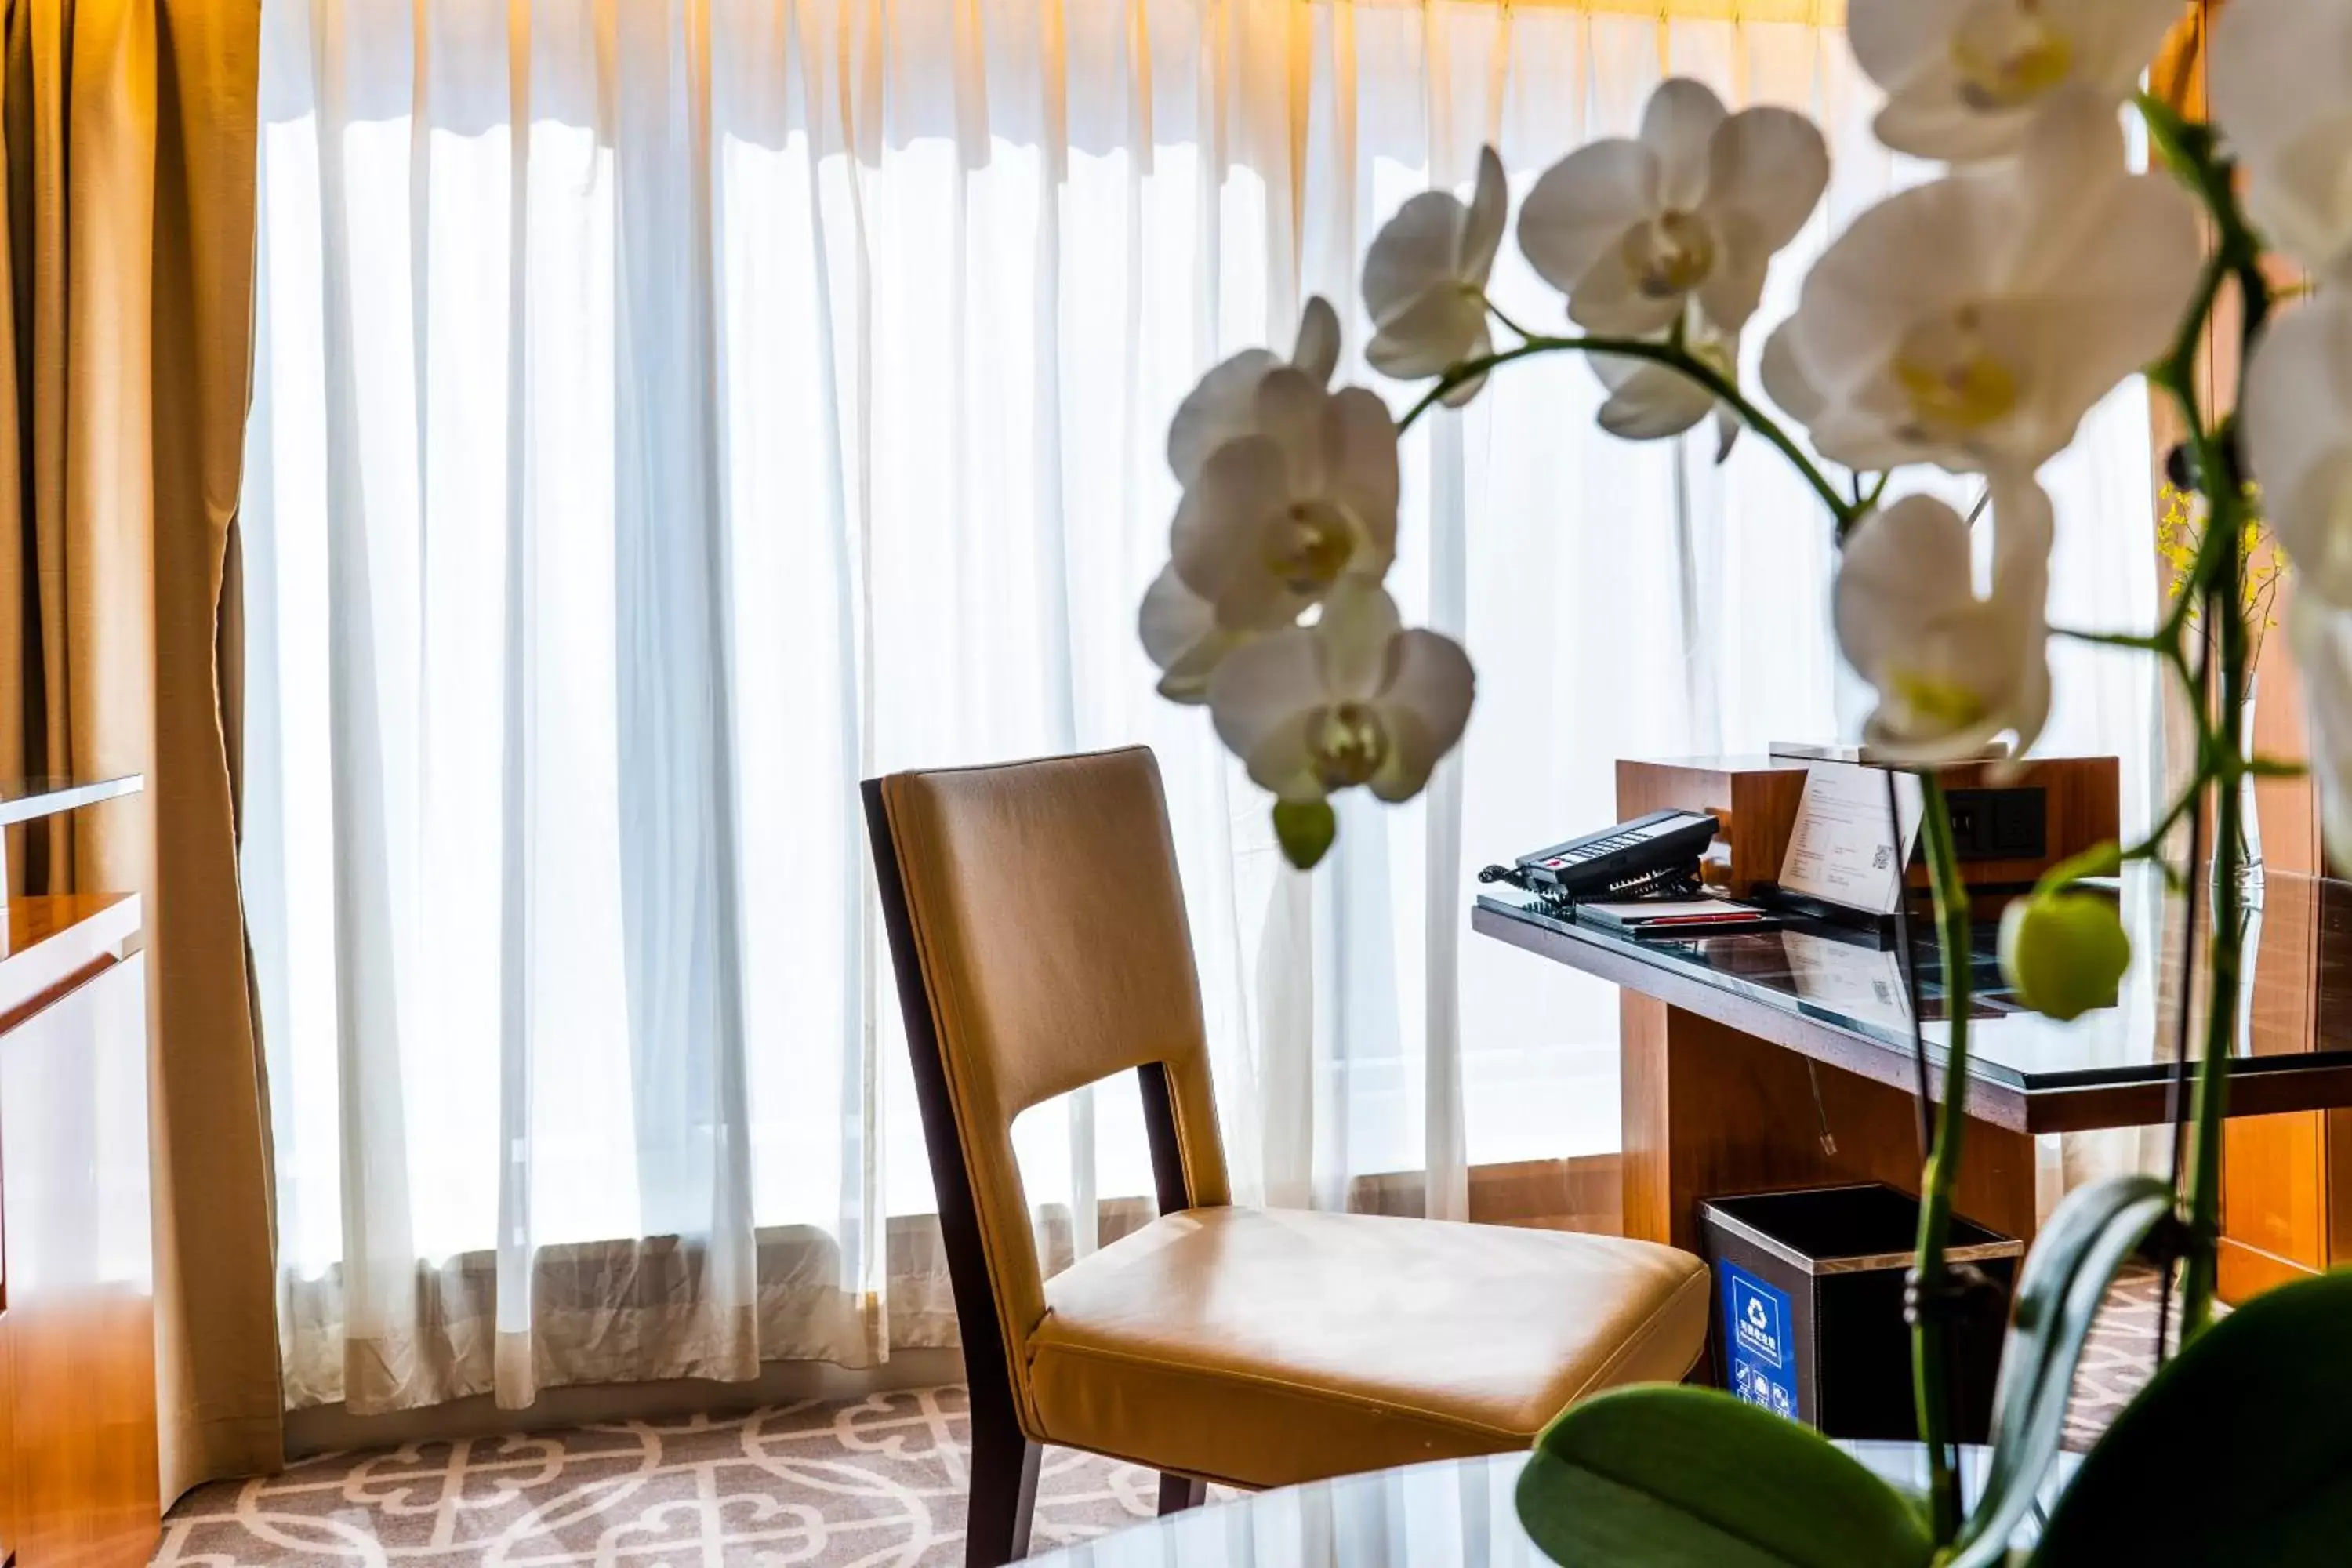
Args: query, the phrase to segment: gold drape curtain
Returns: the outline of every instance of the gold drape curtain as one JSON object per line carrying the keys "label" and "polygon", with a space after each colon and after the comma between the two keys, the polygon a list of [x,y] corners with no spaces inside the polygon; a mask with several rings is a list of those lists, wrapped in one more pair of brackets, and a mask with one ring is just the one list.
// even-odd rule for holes
{"label": "gold drape curtain", "polygon": [[136,889],[144,894],[153,987],[152,1087],[163,1491],[167,1500],[205,1478],[277,1468],[281,1449],[266,1133],[237,882],[226,663],[236,650],[234,596],[226,596],[250,374],[258,0],[10,0],[0,104],[7,179],[0,334],[15,350],[0,385],[0,504],[18,521],[18,546],[0,554],[0,772],[84,776],[144,772],[147,793],[47,826],[15,860],[27,889]]}

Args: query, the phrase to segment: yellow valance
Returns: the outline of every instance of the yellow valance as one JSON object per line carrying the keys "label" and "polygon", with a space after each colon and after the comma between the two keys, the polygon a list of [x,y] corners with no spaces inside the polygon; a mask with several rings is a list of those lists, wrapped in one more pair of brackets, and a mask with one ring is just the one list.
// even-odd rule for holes
{"label": "yellow valance", "polygon": [[[1847,0],[1488,0],[1503,10],[1579,10],[1611,16],[1654,16],[1662,20],[1724,20],[1842,27],[1845,22]],[[1391,0],[1341,0],[1352,4],[1395,3]],[[1427,3],[1423,0],[1402,0],[1407,4]]]}

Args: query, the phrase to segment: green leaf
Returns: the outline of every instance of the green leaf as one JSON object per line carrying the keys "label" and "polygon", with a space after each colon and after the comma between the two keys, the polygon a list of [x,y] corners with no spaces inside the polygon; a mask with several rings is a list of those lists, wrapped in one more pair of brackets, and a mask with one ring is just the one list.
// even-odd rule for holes
{"label": "green leaf", "polygon": [[1273,808],[1273,822],[1286,859],[1300,870],[1310,869],[1319,862],[1337,837],[1336,814],[1328,800],[1299,802],[1277,800]]}
{"label": "green leaf", "polygon": [[2065,1491],[2033,1560],[2036,1568],[2158,1562],[2171,1568],[2344,1563],[2352,1536],[2352,1270],[2340,1270],[2263,1294],[2210,1328],[2165,1367],[2112,1426]]}
{"label": "green leaf", "polygon": [[2027,1259],[2016,1292],[1996,1391],[1992,1429],[1994,1452],[1982,1495],[1957,1540],[1948,1568],[1990,1568],[2007,1560],[2008,1543],[2032,1504],[2061,1441],[2076,1365],[2109,1284],[2146,1236],[2170,1209],[2173,1196],[2168,1184],[2146,1176],[2126,1176],[2093,1184],[2069,1195],[2052,1215]]}
{"label": "green leaf", "polygon": [[1517,1512],[1530,1537],[1555,1563],[1576,1568],[1921,1568],[1934,1552],[1923,1521],[1909,1500],[1811,1429],[1713,1390],[1647,1384],[1609,1393],[1570,1406],[1545,1430],[1517,1489]]}

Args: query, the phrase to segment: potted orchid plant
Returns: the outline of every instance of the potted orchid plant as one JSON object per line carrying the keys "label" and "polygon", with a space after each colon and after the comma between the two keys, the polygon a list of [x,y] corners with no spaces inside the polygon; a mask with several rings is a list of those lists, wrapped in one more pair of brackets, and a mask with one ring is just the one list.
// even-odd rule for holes
{"label": "potted orchid plant", "polygon": [[[1861,68],[1885,92],[1878,139],[1948,170],[1859,216],[1805,277],[1795,312],[1749,358],[1742,350],[1775,255],[1808,223],[1829,177],[1824,138],[1805,116],[1777,107],[1729,112],[1704,85],[1670,79],[1649,100],[1637,135],[1589,143],[1540,176],[1517,207],[1516,240],[1535,272],[1564,295],[1564,331],[1512,321],[1486,296],[1491,268],[1513,220],[1501,163],[1487,151],[1471,193],[1416,195],[1380,230],[1362,269],[1372,368],[1422,389],[1400,418],[1369,388],[1331,388],[1341,330],[1328,303],[1310,301],[1290,355],[1253,350],[1218,365],[1181,405],[1168,444],[1181,493],[1168,565],[1141,603],[1140,633],[1170,700],[1207,706],[1217,732],[1265,790],[1286,857],[1311,868],[1335,841],[1334,793],[1410,799],[1461,736],[1475,696],[1471,661],[1454,640],[1402,622],[1382,583],[1395,555],[1402,433],[1532,356],[1584,355],[1608,393],[1599,421],[1626,440],[1664,439],[1711,424],[1720,452],[1745,432],[1773,446],[1809,486],[1842,545],[1832,602],[1839,648],[1876,693],[1866,740],[1919,774],[1951,1020],[1940,1115],[1926,1165],[1911,1300],[1917,1421],[1930,1458],[1926,1496],[1900,1493],[1807,1429],[1710,1390],[1639,1387],[1572,1406],[1545,1435],[1521,1484],[1520,1512],[1535,1539],[1561,1563],[2001,1563],[2056,1452],[2074,1368],[2105,1287],[2136,1249],[2179,1268],[2180,1348],[2084,1460],[2032,1551],[2032,1563],[2343,1561],[2352,1544],[2352,1274],[2279,1289],[2217,1322],[2214,1306],[2225,1062],[2239,1014],[2242,783],[2284,767],[2253,755],[2237,721],[2251,667],[2242,540],[2253,486],[2297,576],[2288,631],[2310,687],[2316,772],[2336,843],[2352,842],[2352,299],[2331,283],[2352,271],[2352,0],[2234,0],[2211,38],[2210,121],[2138,90],[2182,0],[1849,0],[1848,37]],[[1944,1388],[1944,1326],[1970,1291],[1944,1250],[1965,1124],[1969,916],[1935,767],[2005,735],[2025,754],[2049,712],[2051,637],[2077,637],[2161,660],[2194,716],[2194,765],[2150,835],[2061,865],[2004,918],[2003,967],[2025,1004],[2067,1017],[2107,996],[2134,955],[2112,905],[2076,885],[2147,861],[2189,890],[2189,956],[2208,996],[2174,1181],[2120,1177],[2072,1194],[2046,1225],[2018,1283],[1984,1488],[1964,1509]],[[2141,372],[2187,431],[2177,467],[2208,519],[2158,625],[2122,630],[2056,630],[2047,619],[2053,505],[2036,477],[2108,390]],[[1990,574],[1978,590],[1969,521],[1930,495],[1885,500],[1890,476],[1918,464],[1979,479],[1990,500]],[[2231,299],[2248,367],[2240,407],[2210,406],[2196,374],[2200,349]],[[2268,283],[2273,256],[2310,269],[2318,284],[2289,305]],[[2157,170],[2129,167],[2124,116],[2142,121]],[[2161,1479],[2178,1465],[2197,1489],[2168,1497]]]}

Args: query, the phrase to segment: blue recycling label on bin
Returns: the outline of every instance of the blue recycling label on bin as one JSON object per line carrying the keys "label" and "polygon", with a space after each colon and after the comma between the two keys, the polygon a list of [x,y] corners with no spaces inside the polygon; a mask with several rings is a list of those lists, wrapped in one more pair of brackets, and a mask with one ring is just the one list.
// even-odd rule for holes
{"label": "blue recycling label on bin", "polygon": [[1743,1400],[1792,1419],[1796,1418],[1797,1357],[1793,1338],[1793,1312],[1790,1296],[1734,1264],[1719,1261],[1722,1321],[1728,1355],[1731,1391]]}

